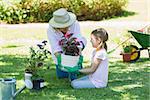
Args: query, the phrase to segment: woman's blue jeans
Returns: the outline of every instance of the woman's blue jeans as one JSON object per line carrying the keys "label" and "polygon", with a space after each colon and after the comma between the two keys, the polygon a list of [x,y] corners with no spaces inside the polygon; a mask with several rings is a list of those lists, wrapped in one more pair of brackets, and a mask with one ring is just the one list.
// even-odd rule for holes
{"label": "woman's blue jeans", "polygon": [[70,82],[71,81],[75,79],[77,79],[77,74],[75,73],[70,73],[63,71],[58,68],[58,65],[56,65],[56,72],[57,78],[69,78]]}

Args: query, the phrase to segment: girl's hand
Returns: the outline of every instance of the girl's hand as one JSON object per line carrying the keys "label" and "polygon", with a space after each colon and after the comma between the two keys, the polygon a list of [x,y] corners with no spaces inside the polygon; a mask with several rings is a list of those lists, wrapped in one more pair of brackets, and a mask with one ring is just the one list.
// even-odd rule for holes
{"label": "girl's hand", "polygon": [[98,67],[102,60],[100,59],[94,59],[94,62],[92,63],[90,68],[85,68],[78,71],[85,74],[87,74],[94,73]]}

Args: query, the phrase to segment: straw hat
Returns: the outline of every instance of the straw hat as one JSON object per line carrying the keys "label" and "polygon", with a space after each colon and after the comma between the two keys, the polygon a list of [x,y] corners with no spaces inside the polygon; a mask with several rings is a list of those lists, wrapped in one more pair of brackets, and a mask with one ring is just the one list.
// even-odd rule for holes
{"label": "straw hat", "polygon": [[65,28],[73,24],[76,20],[76,15],[70,12],[67,12],[67,10],[63,8],[61,8],[57,10],[53,13],[53,17],[50,19],[49,24],[50,25],[55,28]]}

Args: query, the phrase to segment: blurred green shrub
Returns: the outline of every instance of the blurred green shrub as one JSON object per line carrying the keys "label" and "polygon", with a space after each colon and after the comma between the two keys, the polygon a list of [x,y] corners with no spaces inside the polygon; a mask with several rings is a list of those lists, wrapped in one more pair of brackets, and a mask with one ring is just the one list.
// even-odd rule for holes
{"label": "blurred green shrub", "polygon": [[127,0],[20,0],[20,2],[12,3],[12,5],[8,5],[6,2],[2,1],[0,1],[0,22],[13,23],[17,23],[36,22],[48,22],[49,20],[52,16],[53,11],[54,11],[59,8],[63,7],[76,14],[78,18],[78,20],[100,20],[110,18],[116,16],[120,16],[120,14],[122,14],[124,8],[127,3]]}

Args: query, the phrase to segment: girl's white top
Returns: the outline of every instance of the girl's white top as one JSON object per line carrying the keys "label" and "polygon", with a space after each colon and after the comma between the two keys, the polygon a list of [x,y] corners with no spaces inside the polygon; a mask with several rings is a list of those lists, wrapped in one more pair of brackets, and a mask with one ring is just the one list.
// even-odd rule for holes
{"label": "girl's white top", "polygon": [[[63,37],[64,35],[62,32],[58,31],[56,31],[53,27],[49,25],[49,27],[47,31],[48,38],[51,48],[51,50],[50,50],[52,54],[52,57],[55,63],[56,64],[57,64],[57,60],[55,56],[54,57],[54,53],[61,51],[62,51],[62,49],[60,45],[59,46],[59,41],[65,37]],[[68,33],[73,33],[73,36],[71,37],[76,37],[78,41],[82,41],[85,46],[87,42],[85,38],[81,35],[80,28],[78,21],[75,22],[75,23],[70,26],[67,32]],[[81,47],[82,49],[82,45],[80,45]]]}
{"label": "girl's white top", "polygon": [[94,59],[101,59],[102,60],[95,72],[89,75],[89,77],[90,81],[94,84],[96,88],[100,88],[105,87],[107,86],[108,78],[108,62],[107,53],[105,49],[102,49],[98,51],[94,50],[92,56],[92,61],[93,63]]}

